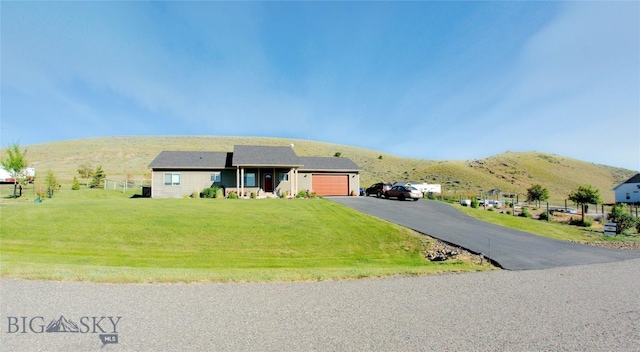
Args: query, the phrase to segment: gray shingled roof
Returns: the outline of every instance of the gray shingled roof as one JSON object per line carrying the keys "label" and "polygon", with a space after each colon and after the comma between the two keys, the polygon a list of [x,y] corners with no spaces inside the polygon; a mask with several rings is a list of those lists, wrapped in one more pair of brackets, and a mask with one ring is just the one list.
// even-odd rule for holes
{"label": "gray shingled roof", "polygon": [[626,181],[623,183],[640,183],[640,173],[638,173],[630,178]]}
{"label": "gray shingled roof", "polygon": [[203,169],[220,169],[240,166],[259,167],[263,166],[270,167],[278,166],[285,167],[299,167],[301,171],[328,171],[357,172],[362,169],[348,158],[328,157],[298,157],[292,148],[288,147],[258,146],[234,146],[234,153],[220,152],[192,151],[163,151],[148,165],[152,169],[182,169],[186,170]]}
{"label": "gray shingled roof", "polygon": [[303,164],[302,168],[301,166],[299,171],[358,171],[362,169],[351,160],[347,158],[339,157],[300,157],[299,158]]}
{"label": "gray shingled roof", "polygon": [[152,169],[161,169],[165,168],[172,169],[223,169],[227,164],[228,152],[188,151],[163,151],[148,165]]}
{"label": "gray shingled roof", "polygon": [[302,163],[291,147],[267,146],[258,146],[236,145],[234,147],[233,158],[233,166],[283,166],[290,167],[301,166]]}
{"label": "gray shingled roof", "polygon": [[623,185],[624,184],[629,184],[640,183],[640,173],[638,173],[636,174],[627,180],[621,183],[613,188],[614,190]]}

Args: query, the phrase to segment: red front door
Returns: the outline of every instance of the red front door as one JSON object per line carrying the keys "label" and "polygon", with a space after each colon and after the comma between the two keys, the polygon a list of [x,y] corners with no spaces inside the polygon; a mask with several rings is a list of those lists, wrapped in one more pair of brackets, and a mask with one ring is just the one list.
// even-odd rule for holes
{"label": "red front door", "polygon": [[267,192],[273,192],[273,185],[272,174],[270,173],[265,173],[264,176],[264,191]]}

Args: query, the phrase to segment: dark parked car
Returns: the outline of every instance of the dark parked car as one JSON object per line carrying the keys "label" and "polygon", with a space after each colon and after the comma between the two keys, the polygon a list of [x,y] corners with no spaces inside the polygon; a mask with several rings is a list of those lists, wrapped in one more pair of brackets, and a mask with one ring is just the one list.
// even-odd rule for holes
{"label": "dark parked car", "polygon": [[368,188],[366,189],[365,194],[367,196],[371,195],[375,195],[379,198],[383,196],[384,195],[386,191],[390,190],[392,188],[392,184],[388,183],[380,182],[382,183],[376,183],[372,185]]}
{"label": "dark parked car", "polygon": [[399,200],[403,201],[406,199],[412,199],[416,201],[424,196],[421,191],[414,187],[408,186],[393,186],[391,189],[385,192],[385,198],[389,199],[392,198],[396,198]]}

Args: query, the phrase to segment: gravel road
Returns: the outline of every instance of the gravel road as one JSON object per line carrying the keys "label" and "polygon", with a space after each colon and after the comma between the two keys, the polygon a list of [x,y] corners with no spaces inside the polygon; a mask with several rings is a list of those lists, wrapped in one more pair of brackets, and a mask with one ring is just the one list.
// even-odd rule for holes
{"label": "gravel road", "polygon": [[[106,284],[12,280],[0,279],[1,351],[273,351],[310,350],[333,351],[484,351],[491,350],[520,351],[543,350],[566,351],[640,351],[640,259],[619,262],[524,271],[499,271],[431,276],[320,282],[223,284]],[[58,320],[61,316],[79,326],[80,333],[39,333],[51,320]],[[102,345],[100,333],[114,333],[113,324],[108,317],[115,321],[118,343]]]}

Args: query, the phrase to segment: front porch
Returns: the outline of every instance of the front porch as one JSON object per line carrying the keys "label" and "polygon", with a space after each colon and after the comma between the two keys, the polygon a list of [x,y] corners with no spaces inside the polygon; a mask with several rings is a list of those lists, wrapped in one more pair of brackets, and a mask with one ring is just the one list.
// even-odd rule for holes
{"label": "front porch", "polygon": [[235,192],[242,197],[249,197],[253,193],[258,197],[277,197],[281,195],[295,195],[298,191],[298,167],[291,168],[275,167],[251,167],[237,166],[236,171],[236,185]]}

